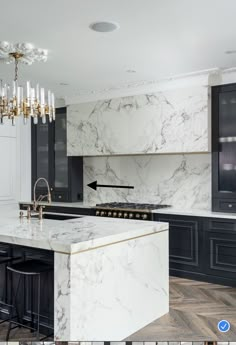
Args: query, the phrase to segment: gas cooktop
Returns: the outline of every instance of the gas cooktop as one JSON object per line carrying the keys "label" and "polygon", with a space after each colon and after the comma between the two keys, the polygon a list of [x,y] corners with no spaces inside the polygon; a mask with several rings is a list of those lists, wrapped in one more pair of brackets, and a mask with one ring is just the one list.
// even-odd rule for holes
{"label": "gas cooktop", "polygon": [[97,204],[96,207],[96,216],[109,217],[114,217],[141,220],[152,220],[152,215],[151,211],[155,209],[170,207],[169,205],[156,204],[142,203],[132,203],[116,202],[113,202],[109,203],[105,203]]}
{"label": "gas cooktop", "polygon": [[157,204],[141,203],[134,203],[116,202],[113,202],[109,203],[104,203],[98,204],[97,203],[96,208],[117,209],[131,210],[141,210],[150,211],[156,209],[171,207],[170,205]]}

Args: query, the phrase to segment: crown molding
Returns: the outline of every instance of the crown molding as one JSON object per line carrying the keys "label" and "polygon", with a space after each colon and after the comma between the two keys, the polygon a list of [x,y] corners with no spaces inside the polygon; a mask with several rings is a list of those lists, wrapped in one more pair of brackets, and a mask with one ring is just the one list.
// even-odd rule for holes
{"label": "crown molding", "polygon": [[65,101],[66,105],[82,103],[113,98],[123,97],[168,90],[169,89],[180,88],[192,86],[208,86],[213,84],[220,83],[221,77],[221,69],[216,68],[185,74],[179,75],[172,77],[160,80],[142,80],[133,82],[123,83],[118,85],[114,85],[103,89],[91,90],[81,90],[78,94],[70,96],[65,96]]}

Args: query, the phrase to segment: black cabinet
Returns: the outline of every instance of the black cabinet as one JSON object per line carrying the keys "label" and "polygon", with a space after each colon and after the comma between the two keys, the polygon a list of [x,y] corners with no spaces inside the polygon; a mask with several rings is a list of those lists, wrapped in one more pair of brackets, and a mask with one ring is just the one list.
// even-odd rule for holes
{"label": "black cabinet", "polygon": [[184,270],[196,272],[201,272],[201,257],[200,253],[202,240],[202,234],[198,220],[182,219],[171,218],[170,216],[166,217],[162,216],[164,217],[159,217],[159,221],[165,222],[169,222],[169,261],[170,269]]}
{"label": "black cabinet", "polygon": [[216,86],[212,87],[212,207],[213,211],[232,212],[236,212],[236,84],[227,84],[229,85]]}
{"label": "black cabinet", "polygon": [[205,250],[206,254],[205,257],[207,258],[205,270],[210,275],[215,275],[231,279],[235,278],[236,281],[236,221],[232,220],[222,219],[211,219],[205,221]]}
{"label": "black cabinet", "polygon": [[236,221],[228,219],[210,218],[182,216],[154,214],[154,220],[169,223],[169,263],[170,275],[185,278],[232,286],[236,286]]}
{"label": "black cabinet", "polygon": [[[66,114],[66,108],[58,108],[56,111],[56,121],[51,123],[47,122],[45,125],[41,121],[36,125],[32,124],[32,187],[39,176],[47,179],[51,188],[52,198],[53,201],[69,202],[82,201],[83,199],[83,157],[67,157],[67,136],[66,125],[67,121]],[[39,182],[37,189],[37,196],[47,193],[44,182]]]}
{"label": "black cabinet", "polygon": [[211,275],[216,275],[228,278],[236,277],[236,235],[232,235],[220,233],[210,232],[206,234],[207,255],[207,259],[208,257],[206,268],[206,272]]}

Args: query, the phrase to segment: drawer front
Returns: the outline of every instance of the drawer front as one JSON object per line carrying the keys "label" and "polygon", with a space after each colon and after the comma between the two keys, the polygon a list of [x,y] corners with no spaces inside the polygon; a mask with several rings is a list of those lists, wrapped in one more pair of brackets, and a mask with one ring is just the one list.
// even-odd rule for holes
{"label": "drawer front", "polygon": [[220,199],[216,198],[213,198],[212,201],[212,207],[213,211],[220,212],[232,213],[236,213],[236,204],[235,199],[224,198]]}
{"label": "drawer front", "polygon": [[67,192],[53,192],[52,196],[52,200],[58,202],[65,202],[69,201],[69,193]]}
{"label": "drawer front", "polygon": [[226,233],[229,232],[236,233],[236,221],[234,220],[216,219],[212,218],[211,220],[207,221],[207,225],[206,230],[215,232],[214,231],[218,232],[219,231],[224,233],[225,231]]}
{"label": "drawer front", "polygon": [[167,218],[162,217],[158,220],[169,223],[169,257],[170,269],[175,269],[191,271],[199,272],[201,264],[200,255],[200,245],[202,234],[199,228],[199,225],[197,221],[171,220]]}
{"label": "drawer front", "polygon": [[224,211],[225,212],[236,212],[236,202],[232,202],[228,201],[230,202],[224,201],[220,201],[219,204],[220,210]]}
{"label": "drawer front", "polygon": [[206,260],[207,258],[206,273],[208,274],[227,278],[236,279],[236,235],[213,233],[206,234],[206,247],[207,251]]}

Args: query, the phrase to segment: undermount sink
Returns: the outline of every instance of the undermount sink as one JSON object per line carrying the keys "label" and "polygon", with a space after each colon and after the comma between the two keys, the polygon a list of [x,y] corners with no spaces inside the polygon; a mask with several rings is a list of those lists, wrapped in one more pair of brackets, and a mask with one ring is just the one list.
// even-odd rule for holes
{"label": "undermount sink", "polygon": [[43,219],[61,220],[66,220],[80,218],[82,217],[75,215],[74,216],[72,215],[67,215],[57,214],[44,213],[43,215]]}

